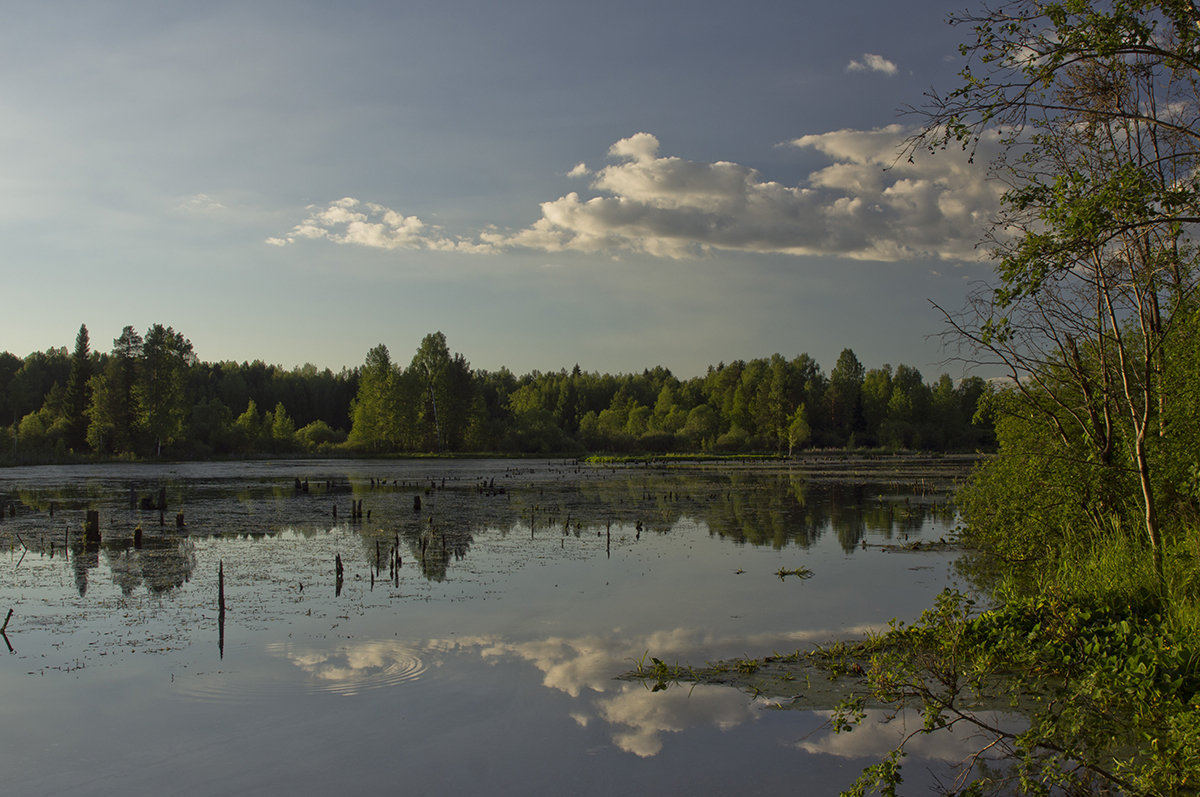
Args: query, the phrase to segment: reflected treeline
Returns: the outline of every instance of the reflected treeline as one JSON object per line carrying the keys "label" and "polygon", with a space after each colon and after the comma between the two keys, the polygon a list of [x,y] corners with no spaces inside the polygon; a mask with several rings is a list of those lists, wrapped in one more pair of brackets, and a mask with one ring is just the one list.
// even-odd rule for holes
{"label": "reflected treeline", "polygon": [[[481,475],[401,479],[349,477],[179,480],[159,485],[112,485],[102,495],[93,484],[22,491],[18,515],[0,523],[0,537],[24,529],[23,545],[62,550],[69,542],[75,583],[82,596],[103,552],[114,582],[126,596],[143,586],[153,594],[179,588],[189,580],[196,562],[192,539],[199,536],[263,539],[285,531],[307,537],[333,533],[348,534],[359,541],[358,566],[365,564],[374,580],[398,579],[397,561],[404,572],[415,566],[425,579],[443,581],[455,563],[467,557],[478,534],[601,535],[608,531],[638,540],[642,534],[666,534],[683,522],[702,523],[712,536],[742,545],[807,548],[831,532],[847,553],[861,546],[868,535],[899,542],[922,535],[935,523],[947,528],[955,518],[944,484],[934,488],[922,478],[867,478],[846,474],[816,476],[804,470],[773,466],[688,465],[549,468],[540,472],[492,469],[481,463]],[[85,545],[79,530],[78,506],[102,505],[102,544]],[[171,510],[164,514],[155,504],[162,495]],[[187,515],[177,526],[175,508]]]}
{"label": "reflected treeline", "polygon": [[125,596],[129,596],[139,587],[144,586],[152,594],[161,594],[183,586],[190,579],[196,563],[194,545],[189,538],[173,534],[167,536],[142,536],[138,545],[131,539],[111,539],[98,543],[86,541],[81,535],[72,539],[69,546],[69,559],[76,587],[81,598],[87,594],[90,572],[97,568],[102,554],[113,581]]}
{"label": "reflected treeline", "polygon": [[567,505],[584,516],[608,513],[617,522],[645,521],[651,530],[666,532],[685,517],[705,523],[711,534],[738,543],[782,548],[792,544],[807,548],[831,530],[847,552],[855,550],[870,533],[894,541],[921,534],[931,523],[952,524],[955,514],[945,489],[932,490],[925,482],[813,479],[803,472],[777,469],[737,470],[698,469],[693,472],[668,471],[597,483],[580,484],[581,505]]}

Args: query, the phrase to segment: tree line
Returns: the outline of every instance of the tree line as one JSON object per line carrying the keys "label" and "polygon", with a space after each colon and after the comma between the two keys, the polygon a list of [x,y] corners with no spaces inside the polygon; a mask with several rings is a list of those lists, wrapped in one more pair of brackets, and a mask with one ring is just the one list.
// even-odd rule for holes
{"label": "tree line", "polygon": [[955,382],[946,374],[930,384],[912,366],[865,368],[850,349],[844,350],[828,376],[810,355],[770,357],[710,366],[705,375],[681,380],[661,366],[635,374],[603,374],[579,369],[516,376],[505,367],[495,371],[473,369],[462,354],[450,352],[444,333],[426,334],[407,365],[395,361],[384,343],[371,348],[361,366],[336,372],[307,365],[289,370],[260,362],[202,362],[183,333],[155,323],[143,335],[127,325],[108,352],[93,351],[86,325],[81,326],[72,352],[62,346],[20,357],[0,352],[0,424],[0,444],[8,461],[40,461],[71,456],[152,458],[304,453],[417,453],[744,452],[791,454],[806,447],[882,447],[895,449],[972,450],[992,445],[992,426],[977,410],[992,388],[978,376]]}

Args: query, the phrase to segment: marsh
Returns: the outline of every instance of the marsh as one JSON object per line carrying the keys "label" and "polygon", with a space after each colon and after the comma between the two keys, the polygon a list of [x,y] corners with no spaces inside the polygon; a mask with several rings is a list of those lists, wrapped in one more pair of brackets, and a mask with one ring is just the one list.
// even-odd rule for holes
{"label": "marsh", "polygon": [[[158,465],[126,464],[16,468],[1,470],[0,614],[12,609],[0,677],[6,721],[0,756],[12,794],[325,793],[337,789],[399,789],[438,794],[486,788],[489,793],[835,793],[894,740],[895,728],[875,722],[852,734],[833,735],[824,711],[785,711],[786,696],[756,696],[720,685],[658,691],[618,677],[646,656],[688,663],[790,651],[883,628],[891,618],[913,619],[955,578],[953,550],[905,551],[906,544],[952,538],[956,518],[947,493],[963,470],[961,461],[888,459],[872,462],[811,458],[802,462],[649,462],[593,464],[568,460],[326,460]],[[913,752],[935,769],[958,753],[950,737]],[[100,542],[85,541],[82,526],[88,509],[99,511]],[[919,783],[923,768],[911,765],[907,783]],[[803,568],[808,578],[779,577]]]}

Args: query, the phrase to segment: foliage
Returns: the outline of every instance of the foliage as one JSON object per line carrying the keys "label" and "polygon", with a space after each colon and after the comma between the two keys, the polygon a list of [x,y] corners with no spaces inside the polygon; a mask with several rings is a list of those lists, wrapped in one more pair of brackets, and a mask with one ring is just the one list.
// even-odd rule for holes
{"label": "foliage", "polygon": [[[1196,438],[1198,279],[1192,228],[1200,218],[1200,57],[1200,8],[1188,1],[1013,0],[956,20],[975,26],[961,86],[946,96],[933,95],[927,131],[914,142],[937,148],[957,143],[973,150],[999,143],[992,169],[1011,187],[990,239],[996,279],[970,296],[966,310],[947,317],[972,361],[1005,365],[1012,382],[981,405],[994,420],[1000,450],[958,495],[964,521],[963,540],[975,550],[962,564],[996,607],[980,614],[964,596],[948,593],[912,627],[899,625],[861,648],[875,701],[918,709],[926,720],[915,736],[965,723],[985,734],[979,751],[1002,752],[1013,766],[988,770],[972,757],[955,792],[1194,794],[1200,791],[1200,590],[1200,496],[1197,489]],[[895,792],[906,741],[857,783],[852,793]],[[984,710],[1001,708],[1024,719],[1022,731],[988,719]],[[839,721],[851,728],[860,718],[861,700],[848,703]]]}
{"label": "foliage", "polygon": [[[422,339],[407,369],[393,359],[385,343],[371,348],[360,367],[337,374],[308,365],[290,370],[260,362],[201,362],[184,335],[157,323],[143,335],[127,326],[105,354],[89,353],[85,327],[81,327],[74,357],[59,348],[21,358],[0,354],[0,405],[19,412],[8,432],[18,452],[64,457],[69,449],[106,456],[166,456],[191,457],[345,451],[378,455],[398,452],[615,453],[723,452],[791,455],[808,446],[885,445],[894,449],[975,450],[991,446],[990,420],[976,418],[976,406],[991,390],[974,376],[955,383],[947,376],[928,386],[916,369],[903,365],[865,371],[851,350],[844,350],[831,380],[808,354],[788,359],[780,355],[711,367],[705,375],[683,381],[661,366],[635,374],[607,375],[574,369],[515,376],[505,368],[495,372],[474,370],[462,354],[452,352],[442,332]],[[78,385],[86,373],[86,407],[80,411]],[[82,446],[71,436],[84,428]],[[831,417],[854,419],[832,426]]]}
{"label": "foliage", "polygon": [[982,613],[963,595],[947,590],[913,626],[895,623],[887,633],[846,650],[819,653],[834,669],[847,659],[861,662],[869,693],[844,701],[834,718],[835,727],[850,732],[861,722],[864,701],[920,713],[924,720],[880,764],[867,769],[847,794],[896,793],[905,747],[916,737],[969,725],[978,748],[958,774],[955,793],[994,794],[1092,793],[1113,790],[1134,794],[1190,794],[1200,791],[1200,668],[1193,628],[1175,624],[1148,604],[1129,606],[1071,600],[1050,590],[1035,596],[1008,593],[999,607]]}
{"label": "foliage", "polygon": [[973,346],[974,356],[1005,364],[1017,390],[1074,454],[1086,457],[1095,467],[1134,475],[1140,524],[1149,542],[1148,554],[1161,568],[1164,539],[1164,488],[1159,472],[1172,419],[1163,412],[1167,396],[1186,391],[1194,376],[1167,366],[1166,359],[1179,348],[1200,279],[1191,233],[1200,216],[1200,129],[1194,121],[1200,116],[1200,8],[1174,0],[1122,2],[1015,0],[957,20],[975,25],[974,41],[962,47],[969,59],[960,87],[946,96],[934,95],[924,142],[936,148],[957,141],[970,148],[994,139],[1004,148],[992,167],[1011,187],[991,238],[997,280],[972,296],[967,311],[951,319],[954,331]]}

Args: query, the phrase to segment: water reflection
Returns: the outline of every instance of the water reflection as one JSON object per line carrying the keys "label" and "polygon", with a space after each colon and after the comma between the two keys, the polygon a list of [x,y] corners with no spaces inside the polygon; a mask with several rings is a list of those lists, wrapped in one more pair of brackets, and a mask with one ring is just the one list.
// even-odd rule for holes
{"label": "water reflection", "polygon": [[[923,714],[916,710],[896,712],[892,710],[866,709],[864,721],[851,733],[835,733],[829,720],[833,715],[832,711],[815,712],[827,721],[820,731],[798,742],[795,747],[805,752],[854,759],[878,757],[906,739],[905,750],[913,757],[936,760],[951,764],[959,764],[979,755],[984,748],[989,748],[982,758],[998,761],[1011,755],[1012,751],[1002,744],[993,744],[996,735],[969,723],[958,723],[931,734],[918,733],[924,726]],[[1016,714],[994,712],[978,712],[977,719],[991,727],[1017,733],[1023,726]]]}
{"label": "water reflection", "polygon": [[417,679],[426,671],[428,665],[422,660],[422,653],[409,645],[398,641],[367,641],[340,646],[333,649],[291,644],[270,645],[267,652],[286,660],[307,677],[305,684],[317,690],[352,696],[365,689],[375,689]]}
{"label": "water reflection", "polygon": [[[589,635],[572,638],[558,637],[515,643],[491,636],[456,639],[435,639],[416,645],[394,641],[357,641],[329,649],[290,644],[271,645],[270,653],[289,662],[299,678],[273,679],[262,691],[297,688],[351,695],[370,689],[418,680],[433,665],[442,668],[453,655],[475,656],[484,662],[530,664],[543,674],[542,685],[572,698],[565,712],[581,728],[603,727],[613,747],[643,759],[660,755],[671,736],[707,726],[725,731],[760,720],[764,710],[786,708],[788,698],[754,697],[727,687],[699,684],[657,691],[642,683],[614,679],[614,674],[631,669],[636,661],[630,650],[669,651],[683,660],[729,643],[697,629],[678,628],[631,639],[618,635]],[[818,719],[817,730],[794,742],[797,751],[853,759],[880,757],[910,735],[906,748],[911,757],[955,764],[966,760],[992,741],[965,724],[931,735],[915,734],[923,725],[918,712],[866,711],[867,719],[852,733],[834,733],[831,722],[832,709],[809,712]],[[799,647],[828,638],[828,632],[795,632],[789,636]],[[1015,728],[1015,717],[1004,714],[980,715],[995,727]],[[243,681],[222,698],[251,698]],[[768,643],[763,639],[737,638],[735,643],[750,646]],[[212,681],[194,692],[215,698]],[[797,694],[811,687],[797,682]]]}
{"label": "water reflection", "polygon": [[[709,686],[653,692],[641,683],[615,679],[649,651],[671,663],[788,651],[882,626],[895,613],[912,617],[945,582],[932,563],[947,564],[949,554],[890,556],[860,543],[944,535],[951,516],[942,498],[908,478],[831,478],[796,468],[704,466],[586,468],[555,463],[365,463],[324,461],[0,471],[0,500],[19,505],[0,524],[0,543],[9,545],[0,608],[15,606],[13,667],[0,673],[0,685],[28,685],[34,698],[18,717],[22,723],[71,714],[45,733],[79,745],[112,717],[55,705],[59,688],[77,683],[85,695],[122,678],[143,703],[121,720],[137,728],[186,714],[192,719],[147,742],[147,757],[177,761],[165,747],[199,750],[208,768],[214,727],[239,726],[223,753],[238,772],[255,773],[264,743],[290,755],[305,748],[306,774],[283,777],[279,788],[305,790],[313,770],[337,772],[363,749],[383,749],[410,770],[424,768],[435,740],[488,738],[505,772],[590,773],[603,792],[607,774],[634,787],[656,765],[658,784],[672,783],[680,761],[698,762],[689,784],[724,764],[706,762],[707,750],[750,750],[784,783],[803,755],[836,759],[839,740],[794,731],[825,721],[822,715],[765,711],[769,704],[732,689]],[[81,525],[86,510],[100,510],[102,543],[84,545]],[[130,505],[130,485],[136,498],[164,492],[168,515]],[[803,564],[816,574],[809,580],[775,578],[773,572]],[[80,762],[65,780],[82,784],[95,775]],[[506,737],[516,713],[529,733]],[[228,616],[219,610],[221,572],[229,601]],[[760,745],[772,725],[788,736]],[[337,561],[345,566],[340,596],[335,587]],[[47,768],[51,750],[32,765]],[[183,510],[184,527],[169,521]]]}
{"label": "water reflection", "polygon": [[[268,536],[287,529],[311,536],[337,529],[360,536],[359,557],[376,579],[395,578],[395,557],[416,565],[427,580],[440,582],[469,555],[476,536],[492,531],[508,534],[582,536],[626,526],[661,536],[685,521],[704,524],[715,537],[740,545],[810,548],[826,534],[834,533],[843,551],[852,552],[870,535],[897,542],[924,534],[933,526],[949,527],[954,516],[942,485],[936,488],[924,480],[819,479],[799,469],[740,469],[677,466],[660,469],[630,468],[577,469],[570,473],[547,470],[537,474],[508,470],[498,476],[415,479],[337,476],[311,478],[288,475],[145,479],[132,485],[118,478],[23,486],[13,492],[21,509],[0,530],[22,531],[44,548],[55,539],[71,539],[72,565],[79,595],[87,593],[89,573],[98,564],[97,553],[71,533],[72,523],[86,507],[101,508],[103,548],[115,581],[126,595],[143,585],[154,594],[186,584],[195,561],[187,540],[198,537],[235,535]],[[177,510],[184,525],[163,522]],[[134,499],[148,495],[150,510]]]}
{"label": "water reflection", "polygon": [[183,586],[190,578],[196,562],[194,546],[190,539],[173,536],[146,538],[136,546],[131,540],[111,540],[98,543],[79,536],[69,541],[67,559],[73,572],[75,587],[80,597],[86,596],[91,572],[99,567],[102,553],[112,582],[120,588],[122,595],[129,597],[139,586],[144,586],[152,594],[161,594]]}

